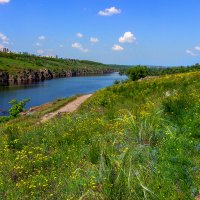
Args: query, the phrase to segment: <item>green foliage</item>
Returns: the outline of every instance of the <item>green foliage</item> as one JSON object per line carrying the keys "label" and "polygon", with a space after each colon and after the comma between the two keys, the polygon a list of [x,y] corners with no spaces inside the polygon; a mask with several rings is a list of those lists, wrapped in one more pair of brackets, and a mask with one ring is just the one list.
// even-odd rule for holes
{"label": "green foliage", "polygon": [[115,84],[120,84],[120,81],[119,80],[115,80],[114,83]]}
{"label": "green foliage", "polygon": [[11,117],[5,116],[0,116],[0,123],[7,122],[10,118]]}
{"label": "green foliage", "polygon": [[129,76],[130,80],[134,80],[133,81],[143,78],[147,76],[151,77],[154,76],[158,76],[172,74],[184,73],[193,72],[200,70],[200,66],[197,62],[197,64],[191,66],[183,67],[185,66],[175,67],[152,67],[140,66],[140,65],[130,68],[126,70],[126,75]]}
{"label": "green foliage", "polygon": [[175,67],[166,67],[168,68],[162,67],[149,67],[148,75],[151,76],[157,76],[170,74],[185,73],[196,71],[200,70],[200,66],[197,62],[197,64],[191,66],[183,67],[185,66]]}
{"label": "green foliage", "polygon": [[26,99],[18,102],[16,99],[13,100],[8,103],[12,105],[13,106],[9,109],[9,113],[11,117],[17,117],[19,114],[20,113],[23,111],[26,104],[27,103],[31,100],[30,99]]}
{"label": "green foliage", "polygon": [[67,71],[73,71],[74,73],[81,74],[100,74],[105,73],[111,71],[116,71],[116,68],[110,65],[107,65],[100,63],[84,60],[67,59],[48,57],[42,57],[40,56],[32,55],[25,53],[18,54],[14,53],[4,53],[0,52],[0,72],[2,71],[6,73],[9,73],[10,75],[17,76],[19,72],[25,72],[28,70],[34,70],[47,69],[54,73],[58,76]]}
{"label": "green foliage", "polygon": [[130,68],[127,70],[126,75],[130,77],[129,78],[133,81],[135,81],[145,77],[148,75],[148,68],[145,66],[135,66],[137,67]]}

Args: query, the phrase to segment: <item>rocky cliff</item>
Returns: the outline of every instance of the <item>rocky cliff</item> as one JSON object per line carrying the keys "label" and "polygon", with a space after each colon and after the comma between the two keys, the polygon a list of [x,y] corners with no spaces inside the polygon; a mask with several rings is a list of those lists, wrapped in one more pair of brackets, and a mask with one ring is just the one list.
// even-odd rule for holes
{"label": "rocky cliff", "polygon": [[115,71],[116,70],[110,69],[95,70],[89,71],[91,70],[83,70],[79,71],[77,70],[73,70],[63,71],[65,70],[59,71],[57,72],[46,69],[41,69],[36,71],[34,70],[24,70],[14,74],[10,74],[7,72],[0,71],[0,84],[15,83],[25,83],[41,81],[47,80],[55,78],[68,77],[78,76],[82,76],[94,74],[100,74],[111,73]]}

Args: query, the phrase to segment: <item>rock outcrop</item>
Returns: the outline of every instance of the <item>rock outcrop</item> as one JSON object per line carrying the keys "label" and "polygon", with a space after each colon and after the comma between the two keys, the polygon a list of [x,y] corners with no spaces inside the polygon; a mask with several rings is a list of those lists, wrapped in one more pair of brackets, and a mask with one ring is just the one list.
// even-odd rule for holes
{"label": "rock outcrop", "polygon": [[2,82],[8,82],[9,78],[9,74],[5,72],[0,72],[0,82],[4,83]]}
{"label": "rock outcrop", "polygon": [[55,78],[68,77],[80,76],[93,75],[103,74],[110,73],[114,72],[116,70],[110,69],[94,70],[79,70],[81,71],[75,70],[66,70],[68,71],[63,70],[58,72],[56,72],[46,69],[41,69],[37,71],[33,70],[29,69],[31,70],[25,70],[17,72],[19,73],[14,74],[10,74],[6,72],[0,72],[0,84],[2,85],[12,83],[14,84],[25,83],[35,82],[47,80]]}

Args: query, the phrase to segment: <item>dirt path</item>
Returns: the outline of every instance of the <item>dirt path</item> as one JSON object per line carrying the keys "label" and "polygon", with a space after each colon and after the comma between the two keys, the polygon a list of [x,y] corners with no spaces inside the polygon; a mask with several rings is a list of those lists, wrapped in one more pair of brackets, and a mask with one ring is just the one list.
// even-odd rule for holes
{"label": "dirt path", "polygon": [[78,109],[79,106],[90,97],[93,95],[91,94],[87,94],[89,95],[84,95],[79,97],[73,101],[68,103],[68,104],[56,111],[51,113],[46,114],[43,118],[42,116],[41,122],[45,122],[58,115],[64,113],[69,113],[73,112]]}

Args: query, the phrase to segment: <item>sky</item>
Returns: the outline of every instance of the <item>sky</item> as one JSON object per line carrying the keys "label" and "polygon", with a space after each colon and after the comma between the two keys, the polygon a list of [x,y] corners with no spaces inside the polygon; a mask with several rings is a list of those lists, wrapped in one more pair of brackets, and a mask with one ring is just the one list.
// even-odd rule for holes
{"label": "sky", "polygon": [[28,52],[34,54],[45,56],[57,56],[65,58],[91,60],[109,64],[146,65],[178,66],[183,65],[191,65],[200,62],[200,11],[200,0],[0,0],[0,48],[7,47],[12,51],[19,52]]}

